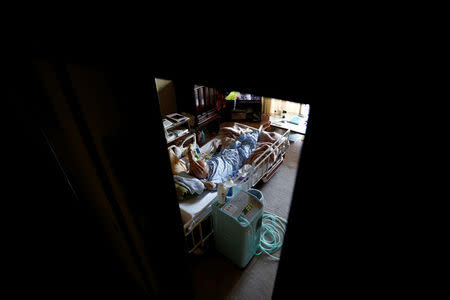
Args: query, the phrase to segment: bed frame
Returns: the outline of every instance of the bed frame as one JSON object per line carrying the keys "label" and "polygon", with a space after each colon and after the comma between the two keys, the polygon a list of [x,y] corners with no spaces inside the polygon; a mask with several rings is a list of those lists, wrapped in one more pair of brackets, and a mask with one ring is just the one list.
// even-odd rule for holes
{"label": "bed frame", "polygon": [[[290,130],[272,125],[270,131],[274,131],[280,133],[280,138],[271,145],[274,150],[268,149],[262,153],[253,161],[245,175],[233,179],[234,182],[245,189],[249,189],[255,186],[261,180],[266,183],[273,176],[284,160],[285,154],[289,146],[289,136]],[[211,204],[217,195],[217,192],[211,191],[206,191],[194,198],[194,201],[203,201],[207,204],[199,211],[199,213],[184,224],[184,230],[187,249],[189,253],[201,253],[203,249],[207,246],[207,242],[213,233],[213,228],[211,210]],[[207,154],[212,148],[215,139],[212,139],[200,148],[201,152]],[[270,163],[270,153],[278,148],[278,154],[274,161]],[[192,140],[195,144],[195,134],[186,138],[181,145],[183,147],[187,141]],[[253,130],[258,129],[238,122],[239,126],[246,127]],[[173,148],[173,145],[167,149]]]}

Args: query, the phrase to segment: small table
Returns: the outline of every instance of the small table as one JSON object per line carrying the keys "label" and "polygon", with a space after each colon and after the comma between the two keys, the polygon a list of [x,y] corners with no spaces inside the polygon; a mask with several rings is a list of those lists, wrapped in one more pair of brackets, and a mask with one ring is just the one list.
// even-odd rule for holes
{"label": "small table", "polygon": [[288,129],[292,132],[301,133],[299,134],[305,135],[306,131],[307,124],[307,120],[305,117],[301,118],[300,123],[299,125],[287,122],[289,121],[287,120],[289,119],[270,116],[271,126],[279,127],[281,128]]}

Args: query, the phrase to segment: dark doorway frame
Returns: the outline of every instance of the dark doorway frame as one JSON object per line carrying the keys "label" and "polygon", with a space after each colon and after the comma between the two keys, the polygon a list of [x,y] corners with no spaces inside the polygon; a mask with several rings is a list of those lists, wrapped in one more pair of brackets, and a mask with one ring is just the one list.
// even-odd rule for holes
{"label": "dark doorway frame", "polygon": [[[167,150],[163,147],[154,147],[165,143],[154,79],[156,77],[170,78],[178,81],[195,82],[213,86],[232,88],[245,93],[252,93],[311,105],[307,131],[302,151],[294,194],[295,199],[302,193],[304,202],[309,188],[311,166],[312,138],[315,103],[314,98],[306,95],[299,96],[302,90],[295,78],[285,81],[276,80],[259,77],[249,80],[247,76],[226,77],[216,72],[200,70],[196,74],[175,69],[164,70],[160,67],[152,65],[150,61],[140,61],[138,65],[135,58],[131,61],[111,60],[97,57],[73,55],[69,56],[56,55],[44,51],[26,58],[25,66],[32,69],[32,59],[48,61],[54,67],[56,79],[63,88],[65,100],[69,105],[84,141],[88,146],[90,155],[94,162],[95,167],[100,174],[104,173],[102,165],[98,160],[84,115],[78,106],[79,100],[67,75],[67,64],[79,65],[103,72],[120,108],[120,112],[128,122],[123,134],[116,144],[123,152],[118,154],[117,162],[127,158],[126,167],[122,163],[116,169],[133,175],[134,181],[129,179],[121,181],[130,192],[131,198],[148,195],[148,182],[152,182],[152,175],[147,171],[151,168],[158,175],[151,185],[154,189],[166,191],[172,201],[155,201],[138,205],[136,200],[130,207],[144,244],[147,242],[148,257],[152,258],[150,272],[156,274],[156,285],[147,280],[144,289],[160,297],[177,297],[194,298],[191,283],[189,279],[190,267],[183,250],[182,226],[173,185],[171,185]],[[300,203],[293,200],[289,215],[287,230],[274,292],[274,299],[289,290],[287,277],[295,264],[299,262],[299,258],[295,259],[297,250],[295,242],[300,226],[298,220]],[[108,198],[115,215],[121,219],[121,213],[114,199],[113,193],[109,192]],[[150,142],[140,139],[153,129],[160,133],[156,135],[156,141]],[[143,211],[165,213],[152,213],[144,227],[141,223]],[[107,191],[111,191],[106,176],[102,175],[103,188]],[[127,224],[122,219],[118,226],[127,232]],[[151,247],[156,235],[161,247]],[[25,99],[22,109],[27,111],[30,99]],[[291,84],[296,88],[285,88]],[[132,244],[131,237],[126,242]],[[137,153],[131,149],[138,149]],[[174,290],[174,286],[181,287]],[[161,158],[155,161],[154,157]]]}

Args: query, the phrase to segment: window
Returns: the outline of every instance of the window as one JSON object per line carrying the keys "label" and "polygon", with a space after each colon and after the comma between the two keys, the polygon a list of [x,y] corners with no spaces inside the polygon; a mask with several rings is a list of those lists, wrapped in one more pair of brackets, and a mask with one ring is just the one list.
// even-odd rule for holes
{"label": "window", "polygon": [[263,97],[263,113],[269,114],[272,116],[281,116],[284,114],[287,118],[292,117],[296,115],[309,115],[309,104],[305,104],[270,98]]}

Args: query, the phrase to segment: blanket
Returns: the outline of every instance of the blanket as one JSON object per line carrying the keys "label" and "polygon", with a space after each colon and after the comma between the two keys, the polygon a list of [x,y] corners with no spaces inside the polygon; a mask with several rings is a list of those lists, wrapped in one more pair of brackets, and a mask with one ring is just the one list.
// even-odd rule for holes
{"label": "blanket", "polygon": [[201,194],[204,190],[205,188],[203,184],[200,180],[195,177],[183,172],[177,175],[173,175],[175,183],[182,186],[188,190],[190,194]]}
{"label": "blanket", "polygon": [[217,184],[225,181],[229,177],[233,177],[244,164],[257,146],[259,134],[258,130],[254,130],[250,133],[246,133],[242,135],[236,140],[229,144],[217,155],[206,161],[208,165],[210,173],[207,180]]}
{"label": "blanket", "polygon": [[[274,163],[278,154],[278,149],[273,148],[273,144],[282,136],[279,133],[262,131],[259,137],[257,145],[252,154],[248,158],[245,164],[252,164],[257,157],[269,149],[270,153],[269,163]],[[221,143],[225,148],[237,139],[243,134],[251,132],[253,130],[234,122],[234,124],[229,125],[221,127],[219,131],[219,135],[221,139]]]}
{"label": "blanket", "polygon": [[[187,166],[175,156],[173,152],[169,151],[169,155],[177,189],[177,196],[180,201],[184,198],[190,195],[199,194],[204,191],[204,187],[198,179],[187,174],[188,170]],[[280,134],[273,132],[262,131],[259,135],[257,142],[256,147],[252,147],[251,151],[237,157],[231,162],[241,164],[252,164],[256,159],[259,156],[268,149],[271,150],[268,152],[269,158],[269,163],[274,163],[278,155],[278,149],[273,148],[273,144],[282,136]],[[233,124],[221,127],[218,136],[223,149],[236,146],[236,142],[242,135],[250,133],[254,130],[237,123],[233,123]],[[219,170],[215,166],[213,167],[221,172],[224,170]],[[214,181],[218,184],[218,179]],[[217,148],[218,144],[213,147]]]}

